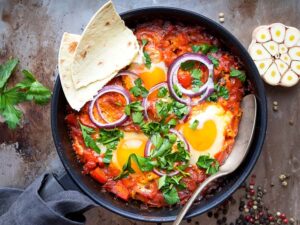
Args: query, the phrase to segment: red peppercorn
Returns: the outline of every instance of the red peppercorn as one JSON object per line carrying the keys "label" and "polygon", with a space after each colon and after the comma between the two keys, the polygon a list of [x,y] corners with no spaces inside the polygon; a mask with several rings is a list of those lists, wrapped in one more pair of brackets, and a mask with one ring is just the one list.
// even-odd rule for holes
{"label": "red peppercorn", "polygon": [[281,219],[285,219],[286,217],[287,216],[283,213],[281,213],[280,217]]}
{"label": "red peppercorn", "polygon": [[269,216],[268,219],[269,221],[273,221],[274,219],[274,217],[273,216]]}
{"label": "red peppercorn", "polygon": [[255,190],[254,189],[250,189],[249,193],[251,193],[249,194],[253,196],[255,194]]}
{"label": "red peppercorn", "polygon": [[250,215],[246,215],[245,218],[246,221],[249,222],[251,218],[251,216]]}
{"label": "red peppercorn", "polygon": [[254,223],[254,219],[251,217],[249,221],[249,222],[253,224]]}
{"label": "red peppercorn", "polygon": [[284,220],[283,218],[283,223],[286,224],[290,223],[289,222],[289,221],[286,217]]}

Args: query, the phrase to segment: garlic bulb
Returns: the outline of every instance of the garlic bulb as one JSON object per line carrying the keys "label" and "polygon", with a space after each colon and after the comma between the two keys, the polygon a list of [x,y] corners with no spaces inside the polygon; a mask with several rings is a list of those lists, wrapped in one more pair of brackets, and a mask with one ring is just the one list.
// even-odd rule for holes
{"label": "garlic bulb", "polygon": [[253,32],[252,37],[252,41],[248,49],[248,50],[256,65],[259,73],[266,83],[274,86],[278,85],[288,87],[296,85],[300,78],[300,31],[296,28],[286,26],[280,23],[276,23],[269,25],[258,26]]}

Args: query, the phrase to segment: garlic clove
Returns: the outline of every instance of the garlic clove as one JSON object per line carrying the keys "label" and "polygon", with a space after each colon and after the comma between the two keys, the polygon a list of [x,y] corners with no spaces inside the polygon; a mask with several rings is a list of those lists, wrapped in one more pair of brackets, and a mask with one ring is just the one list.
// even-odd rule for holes
{"label": "garlic clove", "polygon": [[275,23],[271,25],[271,34],[272,40],[273,40],[278,43],[282,43],[284,41],[285,33],[285,26],[283,24],[279,23]]}
{"label": "garlic clove", "polygon": [[271,40],[271,35],[269,29],[268,29],[264,27],[261,28],[256,31],[255,37],[257,41],[258,42],[262,42],[260,43],[266,42],[270,40]]}
{"label": "garlic clove", "polygon": [[279,72],[275,63],[271,63],[273,64],[271,65],[263,76],[263,78],[265,81],[267,83],[271,85],[275,85],[274,86],[279,84],[281,77],[280,73]]}
{"label": "garlic clove", "polygon": [[250,54],[253,59],[256,60],[261,60],[271,58],[271,56],[264,47],[260,44],[254,43],[256,44],[251,45],[249,49]]}
{"label": "garlic clove", "polygon": [[286,52],[285,54],[281,54],[280,59],[284,62],[289,65],[291,62],[291,58],[290,57]]}
{"label": "garlic clove", "polygon": [[279,52],[278,45],[276,42],[272,41],[269,41],[263,44],[263,45],[272,56],[278,55]]}
{"label": "garlic clove", "polygon": [[291,68],[294,72],[300,76],[300,61],[292,61],[291,64]]}
{"label": "garlic clove", "polygon": [[290,87],[293,86],[298,83],[299,79],[299,78],[296,73],[295,74],[292,70],[288,70],[282,77],[281,81],[281,85],[286,87]]}
{"label": "garlic clove", "polygon": [[272,59],[268,59],[264,60],[254,61],[259,72],[259,73],[261,76],[265,74],[265,73],[272,63]]}
{"label": "garlic clove", "polygon": [[283,54],[288,52],[288,48],[284,45],[286,44],[279,44],[279,53],[282,54]]}
{"label": "garlic clove", "polygon": [[276,64],[278,69],[281,75],[282,74],[283,74],[287,71],[289,67],[286,63],[279,59],[276,59],[275,61],[275,65]]}
{"label": "garlic clove", "polygon": [[288,52],[291,59],[294,60],[300,60],[300,47],[298,46],[296,47],[294,47],[290,48]]}
{"label": "garlic clove", "polygon": [[295,46],[300,38],[300,31],[298,29],[291,27],[287,29],[286,32],[284,43],[288,48]]}

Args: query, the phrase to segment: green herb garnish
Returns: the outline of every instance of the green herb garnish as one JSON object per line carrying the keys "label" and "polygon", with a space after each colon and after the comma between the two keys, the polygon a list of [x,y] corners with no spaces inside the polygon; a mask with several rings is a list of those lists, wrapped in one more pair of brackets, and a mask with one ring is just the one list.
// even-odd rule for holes
{"label": "green herb garnish", "polygon": [[143,55],[144,55],[144,59],[146,68],[150,69],[151,68],[151,64],[152,62],[150,56],[147,52],[144,52]]}
{"label": "green herb garnish", "polygon": [[199,157],[197,162],[196,164],[199,168],[204,169],[206,169],[206,174],[207,174],[211,175],[217,173],[219,169],[219,163],[216,159],[212,158],[208,155],[203,155]]}
{"label": "green herb garnish", "polygon": [[130,89],[130,92],[136,97],[143,96],[141,97],[146,97],[148,94],[148,90],[142,85],[142,81],[141,78],[139,78],[134,81],[135,86]]}
{"label": "green herb garnish", "polygon": [[215,83],[214,89],[214,93],[210,96],[208,97],[208,101],[217,101],[219,97],[223,97],[224,99],[228,99],[229,97],[229,93],[228,89],[224,86],[223,86],[216,84]]}
{"label": "green herb garnish", "polygon": [[216,58],[210,55],[208,57],[212,62],[214,66],[214,67],[218,67],[219,65],[219,60]]}
{"label": "green herb garnish", "polygon": [[116,148],[120,140],[124,136],[123,132],[117,129],[108,130],[104,129],[101,129],[99,132],[99,137],[97,140],[97,142],[105,146],[106,148],[106,150],[104,154],[103,162],[108,164],[109,163],[110,163],[113,153],[113,152]]}
{"label": "green herb garnish", "polygon": [[133,159],[141,171],[145,172],[153,170],[154,166],[155,166],[155,162],[148,158],[145,158],[137,155],[133,153],[133,154],[130,155],[127,161],[123,166],[122,168],[122,172],[116,177],[115,176],[115,180],[120,179],[127,177],[130,173],[135,173],[135,172],[131,165]]}
{"label": "green herb garnish", "polygon": [[46,104],[50,100],[51,94],[50,90],[45,87],[34,78],[33,74],[26,70],[22,71],[24,78],[20,83],[16,84],[13,88],[7,89],[7,83],[13,72],[18,63],[18,59],[10,59],[0,66],[0,114],[4,119],[8,126],[10,128],[14,129],[20,122],[22,115],[22,111],[19,110],[17,106],[20,103],[27,101],[33,101],[37,104]]}
{"label": "green herb garnish", "polygon": [[192,51],[196,53],[200,51],[204,54],[208,54],[206,53],[210,52],[214,53],[218,51],[218,47],[213,45],[205,44],[201,44],[199,45],[193,45],[192,47]]}
{"label": "green herb garnish", "polygon": [[157,96],[160,98],[162,98],[166,96],[168,92],[168,89],[166,87],[162,87],[160,88],[159,88]]}
{"label": "green herb garnish", "polygon": [[101,151],[99,147],[97,146],[96,141],[90,136],[95,133],[94,129],[86,126],[80,123],[79,122],[81,130],[85,144],[88,148],[90,148],[99,154],[101,153]]}
{"label": "green herb garnish", "polygon": [[194,120],[192,124],[191,123],[190,127],[192,130],[196,130],[199,124],[199,122],[196,118],[196,120]]}
{"label": "green herb garnish", "polygon": [[246,80],[246,75],[244,71],[235,69],[233,68],[231,68],[230,75],[230,77],[236,77],[244,83]]}
{"label": "green herb garnish", "polygon": [[202,71],[198,69],[193,69],[191,72],[191,77],[193,78],[192,83],[192,89],[194,92],[198,91],[203,83],[202,83],[200,79],[201,79]]}
{"label": "green herb garnish", "polygon": [[193,61],[186,61],[182,63],[181,62],[180,68],[185,71],[191,70],[195,65],[195,62]]}

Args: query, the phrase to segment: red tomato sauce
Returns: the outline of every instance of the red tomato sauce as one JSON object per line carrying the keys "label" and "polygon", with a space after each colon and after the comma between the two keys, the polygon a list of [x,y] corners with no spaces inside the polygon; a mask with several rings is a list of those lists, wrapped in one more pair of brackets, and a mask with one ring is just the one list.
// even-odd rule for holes
{"label": "red tomato sauce", "polygon": [[[90,120],[88,113],[89,102],[78,113],[69,109],[69,113],[66,117],[66,121],[69,128],[74,150],[79,161],[83,166],[83,173],[88,174],[97,182],[103,185],[106,190],[114,194],[121,199],[128,201],[131,199],[139,200],[151,207],[162,207],[167,205],[160,190],[158,188],[158,175],[152,172],[148,172],[132,174],[125,178],[118,180],[113,180],[120,172],[120,170],[110,165],[106,165],[103,161],[103,154],[97,154],[90,148],[86,147],[83,138],[78,121],[84,125],[98,130],[97,126]],[[200,26],[187,26],[158,20],[153,22],[141,24],[134,31],[134,32],[140,44],[142,39],[147,39],[149,43],[145,46],[145,50],[149,53],[152,62],[158,62],[163,61],[167,67],[179,56],[188,52],[192,52],[192,45],[201,44],[206,44],[220,46],[219,41]],[[223,148],[225,150],[215,156],[220,163],[224,161],[230,152],[234,143],[234,139],[238,131],[238,126],[241,114],[240,107],[240,103],[244,94],[244,85],[240,80],[229,76],[230,68],[242,69],[238,59],[226,51],[221,50],[212,55],[219,60],[219,66],[214,68],[214,81],[223,83],[229,91],[229,99],[219,98],[218,101],[225,109],[231,111],[234,117],[229,127],[227,127],[226,139]],[[106,94],[101,97],[97,103],[104,112],[107,119],[113,121],[119,118],[123,115],[126,103],[123,97],[118,94]],[[181,203],[185,203],[199,184],[205,180],[207,176],[204,170],[199,169],[196,165],[192,165],[185,170],[191,176],[184,177],[183,181],[186,185],[186,189],[178,191]],[[181,85],[186,88],[190,87],[192,82],[191,76],[188,72],[179,70],[178,79]],[[127,131],[142,132],[138,126],[129,119],[120,129]],[[109,84],[117,84],[129,89],[132,85],[125,77],[119,77],[112,80]],[[203,72],[202,80],[204,83],[209,73],[204,65],[199,65],[199,69]],[[156,100],[149,98],[150,106]]]}

